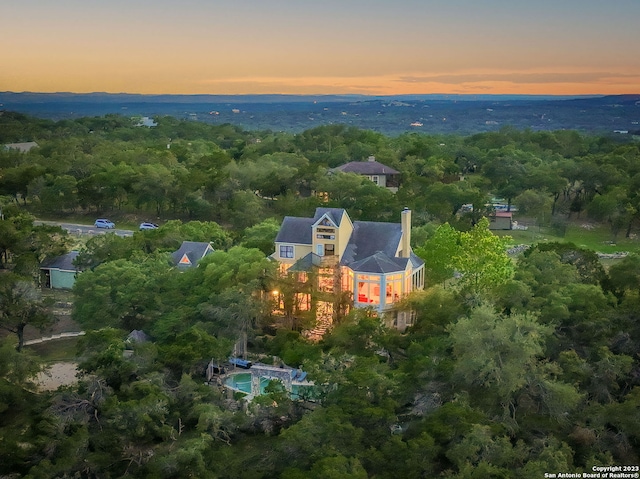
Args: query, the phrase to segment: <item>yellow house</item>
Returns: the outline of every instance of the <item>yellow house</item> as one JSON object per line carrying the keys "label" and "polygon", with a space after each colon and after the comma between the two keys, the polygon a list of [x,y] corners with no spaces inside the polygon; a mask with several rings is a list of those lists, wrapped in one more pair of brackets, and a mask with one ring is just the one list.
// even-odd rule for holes
{"label": "yellow house", "polygon": [[408,208],[402,212],[401,223],[391,223],[364,221],[352,222],[345,209],[336,208],[317,208],[313,218],[285,217],[275,241],[275,252],[271,257],[279,262],[281,274],[298,273],[302,281],[306,280],[308,272],[314,270],[317,274],[315,293],[301,293],[296,305],[300,311],[316,308],[316,318],[327,328],[336,316],[338,305],[327,294],[344,299],[346,294],[349,298],[349,307],[371,307],[385,318],[388,325],[403,330],[412,323],[410,312],[396,312],[393,307],[401,298],[413,291],[424,289],[424,262],[413,253],[410,245],[411,233],[411,212]]}

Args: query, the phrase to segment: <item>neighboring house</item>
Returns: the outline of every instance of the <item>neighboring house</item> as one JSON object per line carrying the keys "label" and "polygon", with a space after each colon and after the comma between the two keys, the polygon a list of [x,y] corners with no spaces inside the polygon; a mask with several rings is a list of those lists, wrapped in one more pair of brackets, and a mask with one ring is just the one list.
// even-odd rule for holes
{"label": "neighboring house", "polygon": [[376,161],[374,156],[370,156],[367,161],[353,161],[337,167],[330,171],[339,171],[347,173],[355,173],[364,176],[371,181],[380,187],[384,187],[395,193],[398,189],[399,183],[400,172],[392,168],[382,164]]}
{"label": "neighboring house", "polygon": [[489,217],[490,222],[489,227],[490,230],[511,230],[513,221],[512,216],[512,212],[502,211],[497,211]]}
{"label": "neighboring house", "polygon": [[50,260],[44,261],[40,268],[41,272],[41,278],[43,287],[55,289],[71,289],[74,285],[76,276],[79,271],[74,263],[79,253],[75,250],[65,255],[54,258]]}
{"label": "neighboring house", "polygon": [[158,126],[156,121],[149,117],[143,116],[140,120],[135,126],[141,127],[142,126],[150,128]]}
{"label": "neighboring house", "polygon": [[15,149],[13,150],[18,150],[22,153],[25,153],[39,146],[36,142],[24,142],[20,143],[15,143],[5,144],[4,147],[6,150]]}
{"label": "neighboring house", "polygon": [[275,241],[275,253],[270,257],[280,262],[280,271],[283,275],[290,274],[299,279],[299,287],[294,299],[280,298],[281,307],[285,313],[295,315],[307,311],[313,311],[318,322],[322,321],[327,328],[338,315],[353,307],[371,307],[384,318],[387,324],[403,330],[411,324],[411,313],[393,310],[399,300],[410,292],[424,288],[424,262],[413,253],[410,245],[411,233],[411,211],[406,209],[402,212],[401,223],[392,223],[361,221],[352,222],[345,209],[337,208],[317,208],[313,218],[285,217]]}
{"label": "neighboring house", "polygon": [[150,341],[151,339],[144,331],[140,330],[132,330],[129,334],[125,340],[127,344],[141,343],[145,343]]}
{"label": "neighboring house", "polygon": [[181,247],[176,251],[171,254],[173,263],[179,268],[196,267],[199,260],[214,251],[210,243],[204,242],[183,241]]}

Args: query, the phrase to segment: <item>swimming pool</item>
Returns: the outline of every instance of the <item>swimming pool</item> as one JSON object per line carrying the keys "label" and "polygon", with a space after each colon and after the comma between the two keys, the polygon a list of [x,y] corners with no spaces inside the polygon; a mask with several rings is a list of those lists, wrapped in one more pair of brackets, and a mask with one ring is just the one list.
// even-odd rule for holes
{"label": "swimming pool", "polygon": [[[231,375],[225,379],[225,386],[248,394],[251,393],[251,373],[238,373]],[[264,390],[269,383],[271,379],[264,377],[260,377],[260,394],[264,394]]]}
{"label": "swimming pool", "polygon": [[[247,394],[251,394],[251,373],[241,372],[229,375],[224,381],[224,385],[229,388]],[[291,399],[296,400],[300,399],[311,400],[315,399],[317,395],[317,391],[314,385],[310,384],[306,385],[297,384],[293,384],[290,395]],[[265,389],[273,378],[265,377],[260,377],[260,393],[261,395],[265,393]]]}

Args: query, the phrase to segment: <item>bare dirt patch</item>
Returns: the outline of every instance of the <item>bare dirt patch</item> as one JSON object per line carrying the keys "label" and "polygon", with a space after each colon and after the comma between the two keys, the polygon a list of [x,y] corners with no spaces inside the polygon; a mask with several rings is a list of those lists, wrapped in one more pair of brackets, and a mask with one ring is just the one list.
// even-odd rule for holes
{"label": "bare dirt patch", "polygon": [[46,371],[39,373],[37,377],[36,382],[40,390],[53,391],[59,388],[57,387],[75,384],[78,380],[76,376],[78,372],[77,363],[67,362],[52,363]]}

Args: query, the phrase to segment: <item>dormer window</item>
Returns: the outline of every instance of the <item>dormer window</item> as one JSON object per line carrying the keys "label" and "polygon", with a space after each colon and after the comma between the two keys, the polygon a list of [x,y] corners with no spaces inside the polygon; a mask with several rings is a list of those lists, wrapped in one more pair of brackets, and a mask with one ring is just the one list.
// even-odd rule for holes
{"label": "dormer window", "polygon": [[335,238],[335,229],[333,228],[324,228],[318,227],[316,230],[316,239],[334,240]]}

